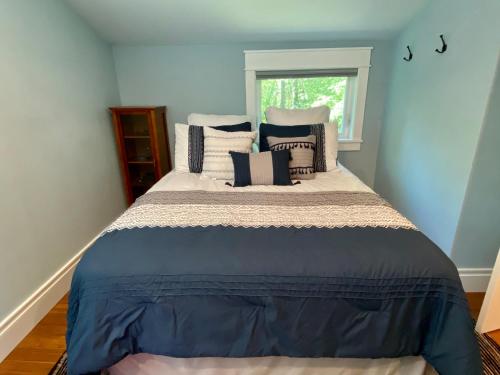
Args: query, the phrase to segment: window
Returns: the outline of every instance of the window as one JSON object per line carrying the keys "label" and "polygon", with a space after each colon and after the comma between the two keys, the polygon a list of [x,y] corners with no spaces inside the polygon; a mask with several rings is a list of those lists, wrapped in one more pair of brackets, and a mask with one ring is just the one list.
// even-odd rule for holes
{"label": "window", "polygon": [[259,112],[257,116],[257,123],[266,122],[265,110],[271,106],[289,109],[303,109],[322,105],[326,105],[331,109],[330,122],[337,122],[339,130],[339,139],[352,139],[351,128],[352,113],[356,81],[356,71],[345,71],[316,72],[312,71],[306,72],[257,72],[257,101],[259,105]]}
{"label": "window", "polygon": [[331,108],[331,121],[337,121],[339,128],[339,150],[347,151],[360,149],[362,141],[362,133],[365,103],[371,52],[371,47],[363,48],[335,48],[313,49],[279,50],[245,51],[245,69],[247,114],[253,117],[256,122],[265,122],[265,110],[270,106],[292,109],[309,107],[326,104]]}

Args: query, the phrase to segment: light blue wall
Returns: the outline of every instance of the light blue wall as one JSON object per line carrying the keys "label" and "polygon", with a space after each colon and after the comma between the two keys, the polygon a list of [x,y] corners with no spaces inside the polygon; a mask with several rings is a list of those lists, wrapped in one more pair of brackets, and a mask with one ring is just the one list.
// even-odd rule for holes
{"label": "light blue wall", "polygon": [[[450,254],[473,161],[496,67],[500,37],[500,0],[461,1],[451,0],[431,1],[428,7],[414,20],[398,39],[397,44],[390,92],[379,149],[375,185],[375,189],[407,216],[448,254]],[[441,56],[433,51],[441,45],[437,36],[443,32],[449,45],[448,51]],[[406,53],[406,44],[412,45],[414,60],[407,63],[401,59]],[[461,267],[474,263],[472,255],[459,257]]]}
{"label": "light blue wall", "polygon": [[106,106],[120,104],[112,57],[111,48],[97,37],[91,29],[60,0],[0,1],[0,197],[0,260],[0,320],[13,310],[67,262],[125,207],[112,131]]}
{"label": "light blue wall", "polygon": [[452,255],[453,259],[459,264],[463,264],[469,267],[492,267],[495,261],[497,253],[500,247],[500,232],[499,228],[500,222],[500,64],[499,64],[486,116],[475,157],[455,240]]}
{"label": "light blue wall", "polygon": [[173,127],[175,122],[186,122],[187,115],[192,112],[230,114],[245,114],[244,49],[310,48],[321,47],[373,46],[372,63],[369,79],[362,150],[358,152],[343,153],[339,159],[368,184],[373,185],[378,144],[392,60],[392,42],[384,41],[349,41],[349,42],[295,43],[257,43],[214,45],[158,46],[117,46],[113,48],[120,91],[121,100],[124,105],[149,104],[167,105],[171,147],[173,151]]}

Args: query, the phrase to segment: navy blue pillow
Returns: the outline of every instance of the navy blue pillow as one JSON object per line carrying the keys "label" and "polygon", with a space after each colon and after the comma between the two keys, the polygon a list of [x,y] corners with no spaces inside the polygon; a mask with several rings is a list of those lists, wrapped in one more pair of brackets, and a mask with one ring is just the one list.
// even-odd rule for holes
{"label": "navy blue pillow", "polygon": [[269,124],[265,123],[261,123],[259,129],[259,151],[261,152],[270,150],[269,145],[267,141],[267,136],[280,137],[302,137],[306,136],[311,135],[311,125],[303,125],[285,126]]}
{"label": "navy blue pillow", "polygon": [[[201,173],[203,168],[204,146],[204,137],[203,126],[193,125],[189,125],[188,134],[188,164],[190,172],[195,173]],[[243,131],[250,132],[251,130],[251,122],[246,122],[241,124],[213,126],[211,128],[222,131],[231,132]]]}
{"label": "navy blue pillow", "polygon": [[211,126],[211,128],[218,130],[229,132],[245,131],[250,132],[251,130],[251,124],[250,122],[246,122],[244,123],[232,125],[227,125]]}
{"label": "navy blue pillow", "polygon": [[290,150],[281,150],[279,151],[270,151],[258,153],[244,153],[229,151],[233,161],[234,171],[234,187],[242,187],[250,185],[292,185],[289,170]]}

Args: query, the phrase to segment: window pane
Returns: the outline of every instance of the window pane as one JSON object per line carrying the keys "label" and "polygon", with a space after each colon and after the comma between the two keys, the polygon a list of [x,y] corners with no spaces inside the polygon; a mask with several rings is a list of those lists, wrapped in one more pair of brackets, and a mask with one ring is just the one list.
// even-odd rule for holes
{"label": "window pane", "polygon": [[289,109],[303,109],[321,105],[326,105],[331,108],[330,121],[337,121],[339,128],[339,135],[345,134],[344,129],[344,101],[348,77],[319,77],[297,78],[269,79],[265,79],[259,80],[260,84],[260,119],[266,122],[265,111],[270,106]]}

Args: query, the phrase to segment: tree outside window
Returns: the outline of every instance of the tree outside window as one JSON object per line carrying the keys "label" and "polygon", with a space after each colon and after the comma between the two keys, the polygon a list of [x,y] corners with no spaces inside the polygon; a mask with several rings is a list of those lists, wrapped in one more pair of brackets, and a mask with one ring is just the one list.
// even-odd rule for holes
{"label": "tree outside window", "polygon": [[280,108],[293,109],[304,109],[322,105],[326,105],[331,108],[330,121],[337,121],[339,128],[339,134],[343,134],[344,101],[348,77],[343,77],[335,76],[333,77],[316,77],[294,78],[264,79],[260,80],[260,114],[262,121],[266,122],[265,111],[267,108],[272,106]]}

